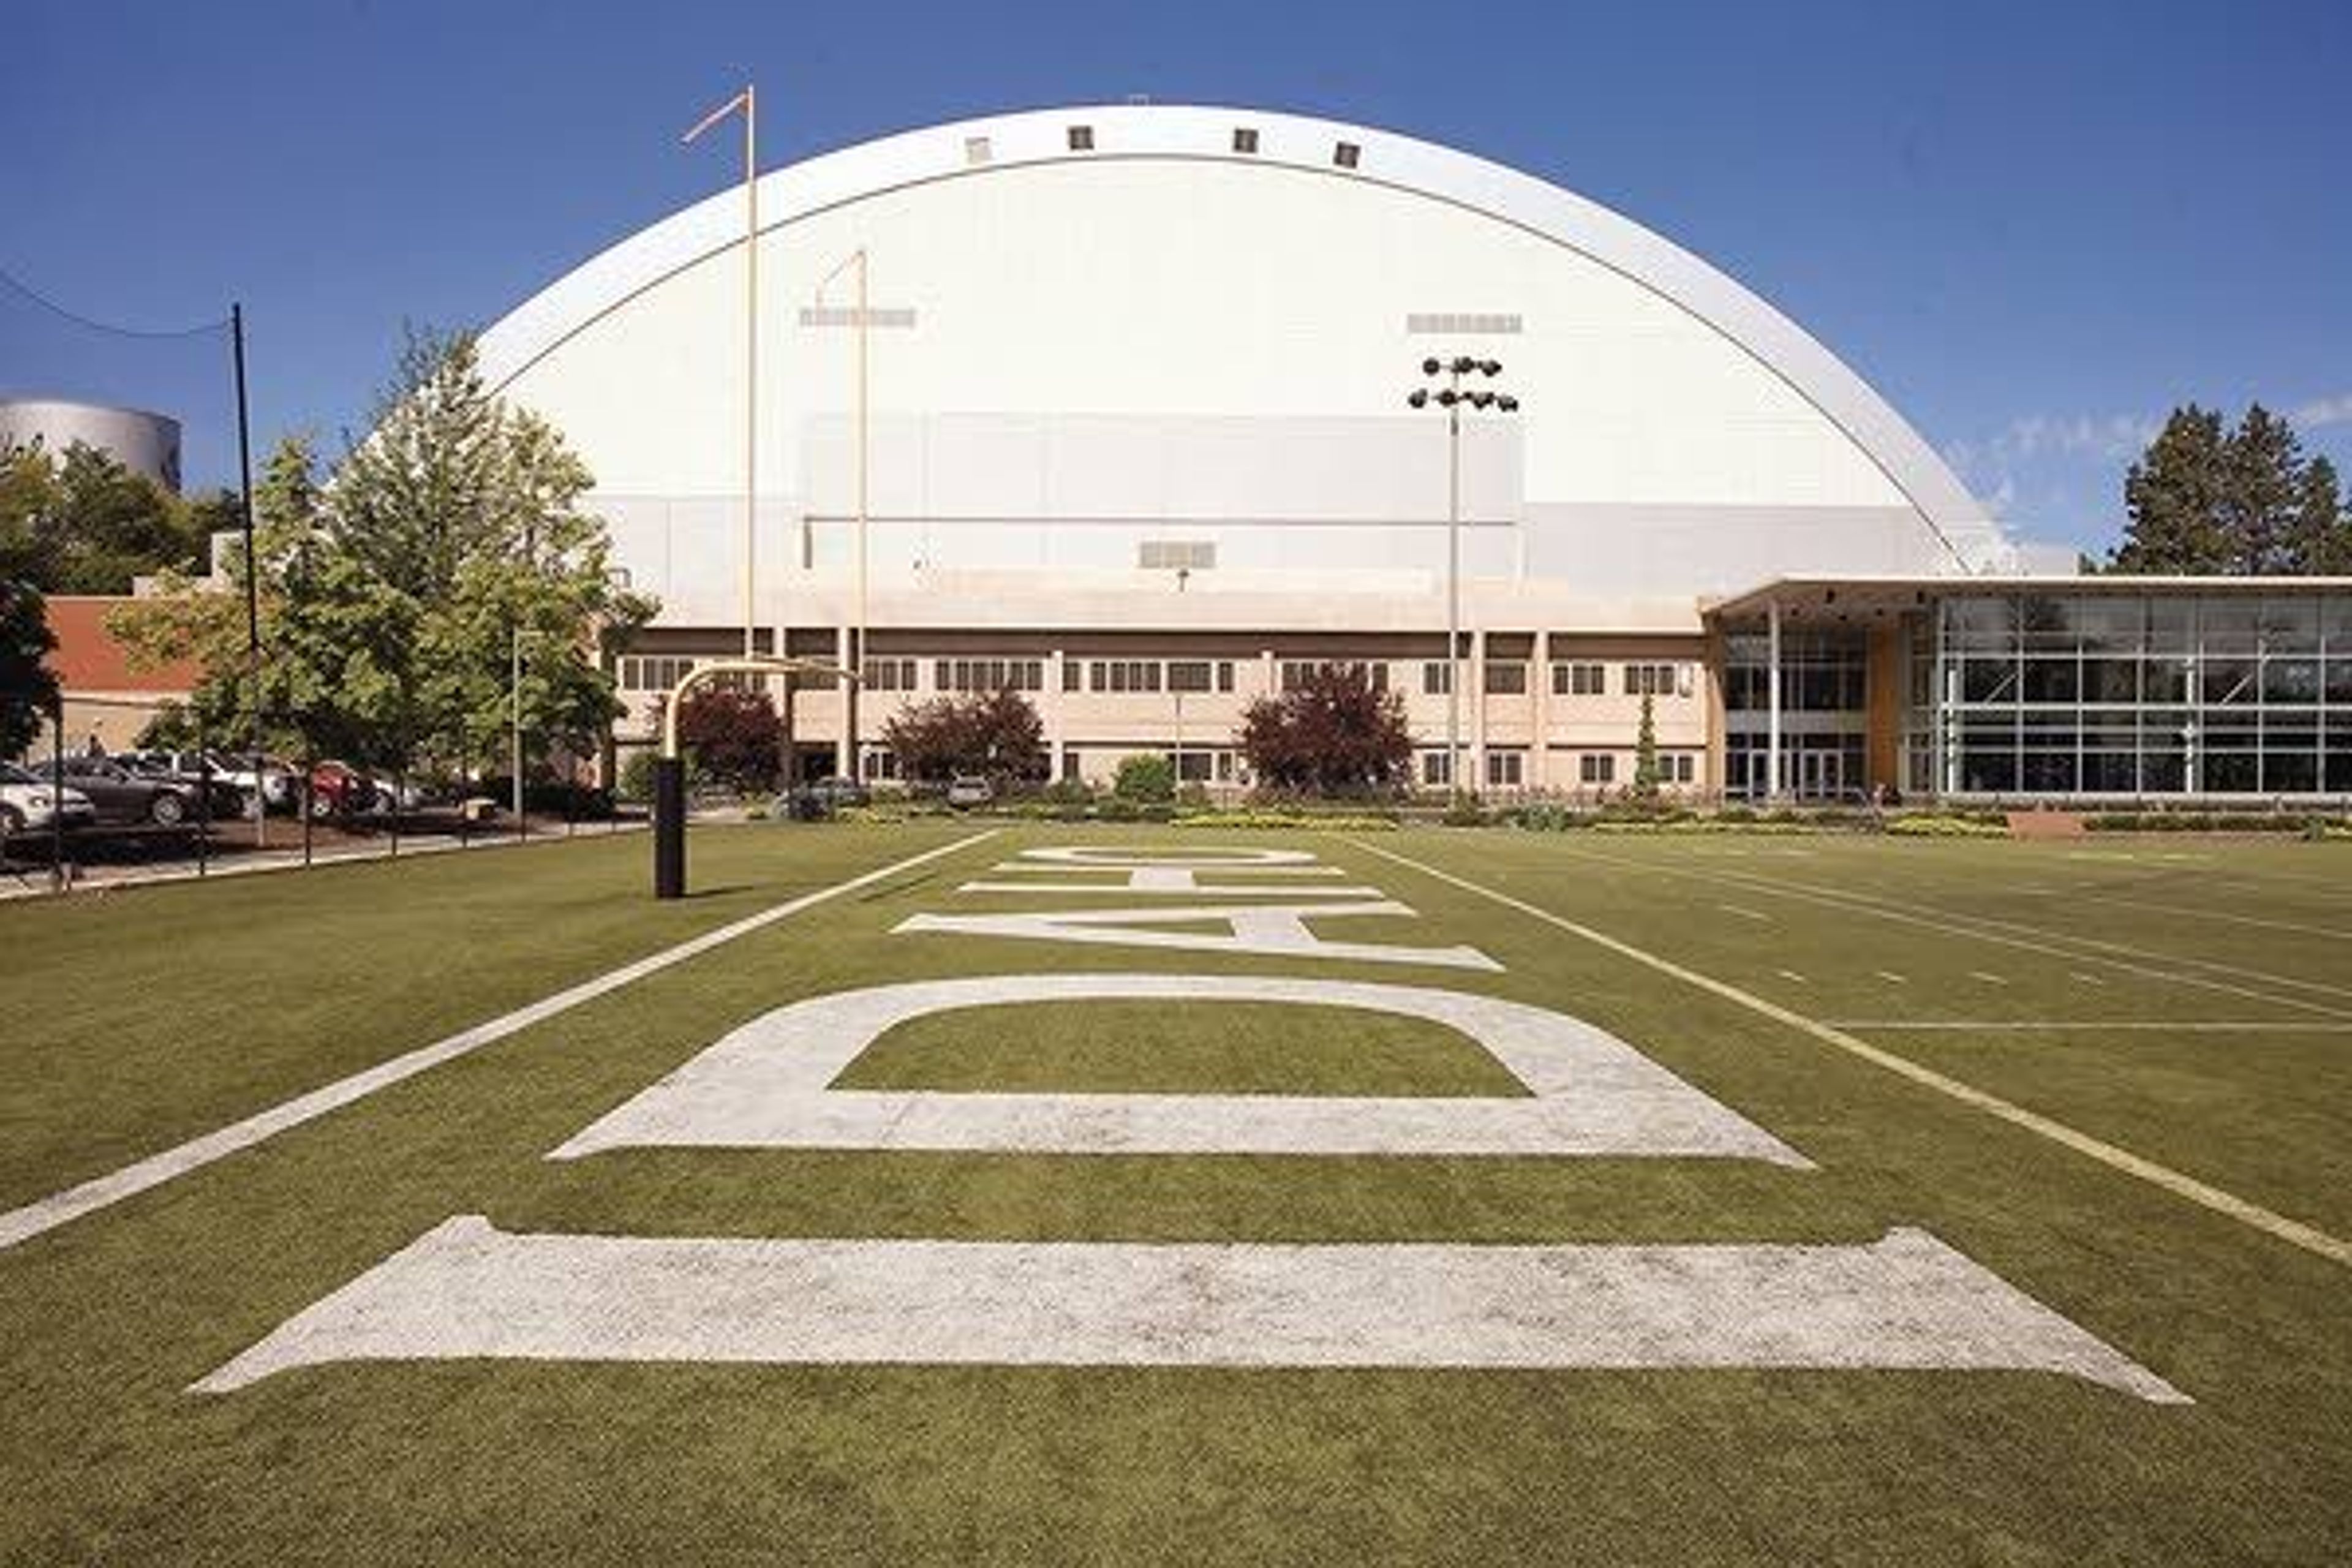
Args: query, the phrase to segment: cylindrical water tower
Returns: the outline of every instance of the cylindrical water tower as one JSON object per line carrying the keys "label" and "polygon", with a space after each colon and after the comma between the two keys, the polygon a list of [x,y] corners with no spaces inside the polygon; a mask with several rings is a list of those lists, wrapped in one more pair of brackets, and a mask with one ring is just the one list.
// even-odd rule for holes
{"label": "cylindrical water tower", "polygon": [[131,470],[148,475],[176,493],[181,484],[182,428],[177,419],[148,411],[56,399],[0,399],[0,448],[37,444],[58,457],[77,442],[108,453]]}

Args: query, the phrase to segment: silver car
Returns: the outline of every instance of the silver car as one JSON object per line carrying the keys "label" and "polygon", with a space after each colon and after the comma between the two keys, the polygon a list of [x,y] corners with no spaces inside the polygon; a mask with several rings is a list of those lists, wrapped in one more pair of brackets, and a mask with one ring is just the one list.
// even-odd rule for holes
{"label": "silver car", "polygon": [[91,826],[96,821],[95,806],[87,795],[69,786],[58,791],[46,779],[15,764],[0,763],[0,828],[10,834],[48,829],[58,825],[69,829]]}

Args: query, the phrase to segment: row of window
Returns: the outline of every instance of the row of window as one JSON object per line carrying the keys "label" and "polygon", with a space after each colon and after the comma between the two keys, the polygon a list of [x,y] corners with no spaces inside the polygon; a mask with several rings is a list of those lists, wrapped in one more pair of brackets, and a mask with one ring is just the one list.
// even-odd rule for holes
{"label": "row of window", "polygon": [[[1062,689],[1066,692],[1126,693],[1232,693],[1235,689],[1235,661],[1229,659],[1070,659],[1063,666]],[[1044,658],[939,658],[933,663],[934,689],[961,693],[999,691],[1042,692],[1046,685]],[[1690,697],[1696,692],[1695,667],[1685,662],[1623,663],[1617,689],[1625,696]],[[618,682],[625,691],[664,691],[675,688],[698,663],[694,657],[627,655],[618,659]],[[1296,691],[1320,670],[1345,668],[1365,672],[1374,691],[1389,690],[1391,667],[1384,661],[1283,660],[1277,667],[1278,690]],[[1563,662],[1551,665],[1551,690],[1558,696],[1603,696],[1610,693],[1609,666],[1599,662]],[[879,692],[917,691],[919,659],[909,657],[869,658],[864,667],[866,689]],[[1528,689],[1528,664],[1506,660],[1485,664],[1483,688],[1488,695],[1525,695]],[[1443,696],[1450,688],[1453,666],[1439,659],[1422,664],[1423,694]],[[830,679],[804,677],[804,685],[830,687]]]}
{"label": "row of window", "polygon": [[1966,704],[2176,703],[2200,700],[2207,705],[2352,705],[2352,658],[2277,657],[2207,657],[1980,656],[1973,654],[1947,661],[1959,702]]}
{"label": "row of window", "polygon": [[[1490,749],[1485,756],[1486,785],[1490,788],[1519,788],[1526,784],[1526,752],[1517,750]],[[1587,752],[1578,756],[1578,782],[1581,786],[1606,787],[1618,782],[1618,753]],[[1690,752],[1661,752],[1656,755],[1659,784],[1665,786],[1692,784],[1697,776],[1696,755]],[[1451,781],[1450,758],[1445,751],[1423,752],[1421,761],[1422,782],[1425,786],[1443,788]],[[1631,781],[1630,761],[1626,776]]]}

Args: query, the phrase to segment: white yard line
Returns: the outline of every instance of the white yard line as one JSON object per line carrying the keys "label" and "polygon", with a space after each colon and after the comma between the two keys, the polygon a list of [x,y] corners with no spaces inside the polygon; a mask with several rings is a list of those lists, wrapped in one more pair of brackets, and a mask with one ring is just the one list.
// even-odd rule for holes
{"label": "white yard line", "polygon": [[2282,1215],[1944,1074],[1745,990],[1528,902],[1360,839],[1351,839],[1354,847],[1518,911],[1609,951],[1807,1034],[1817,1040],[2228,1217],[2338,1264],[2352,1267],[2352,1242]]}
{"label": "white yard line", "polygon": [[795,899],[677,944],[427,1046],[423,1047],[109,1173],[0,1215],[0,1251],[253,1146],[386,1088],[819,904],[968,847],[995,835],[992,828]]}
{"label": "white yard line", "polygon": [[1772,918],[1764,913],[1739,906],[1727,903],[1718,903],[1717,907],[1720,910],[1737,916],[1752,921],[1769,922]]}
{"label": "white yard line", "polygon": [[1877,977],[1895,984],[1907,984],[1906,977],[1898,973],[1881,970],[1874,972]]}
{"label": "white yard line", "polygon": [[1789,969],[1783,968],[1776,971],[1779,976],[1798,984],[1806,984],[1806,977],[1801,973]]}
{"label": "white yard line", "polygon": [[2105,967],[2147,979],[2220,992],[2270,1005],[2352,1020],[2352,1008],[2284,995],[2188,972],[2199,969],[2240,976],[2266,984],[2352,999],[2352,988],[2247,969],[2179,953],[2158,952],[1992,917],[1948,913],[1874,898],[1728,871],[1687,871],[1674,867],[1631,863],[1597,851],[1560,847],[1554,853],[1630,872],[1704,881],[1718,893],[1724,882],[1759,895],[1793,900],[1858,915],[1919,927],[2041,955]]}
{"label": "white yard line", "polygon": [[2201,921],[2216,921],[2284,932],[2312,935],[2339,941],[2352,941],[2352,930],[2228,913],[2210,907],[2194,909],[2151,902],[2142,898],[2105,895],[2074,895],[2083,902],[2120,906],[2183,917]]}
{"label": "white yard line", "polygon": [[1999,974],[1981,971],[1969,972],[1969,977],[1996,986],[2005,986],[2010,983]]}
{"label": "white yard line", "polygon": [[867,1239],[666,1238],[501,1233],[478,1215],[446,1221],[193,1385],[193,1392],[226,1394],[279,1372],[341,1362],[475,1359],[815,1364],[857,1363],[1101,1366],[1553,1368],[1742,1367],[2038,1372],[2065,1374],[2155,1404],[2189,1404],[2181,1391],[1924,1231],[1901,1227],[1867,1245],[1154,1244]]}

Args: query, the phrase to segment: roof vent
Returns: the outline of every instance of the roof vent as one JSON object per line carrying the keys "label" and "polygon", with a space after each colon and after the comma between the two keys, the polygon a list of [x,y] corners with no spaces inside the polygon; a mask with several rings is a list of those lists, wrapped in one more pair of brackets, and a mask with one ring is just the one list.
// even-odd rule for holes
{"label": "roof vent", "polygon": [[987,164],[992,160],[992,140],[986,135],[966,137],[963,143],[965,162],[968,166],[979,166]]}
{"label": "roof vent", "polygon": [[1094,129],[1089,125],[1073,125],[1067,128],[1067,146],[1071,152],[1089,152],[1095,149]]}
{"label": "roof vent", "polygon": [[1234,153],[1254,155],[1259,152],[1259,132],[1254,127],[1236,127],[1232,133],[1232,149]]}
{"label": "roof vent", "polygon": [[1360,150],[1359,144],[1343,141],[1336,144],[1333,156],[1334,166],[1352,170],[1360,166]]}

